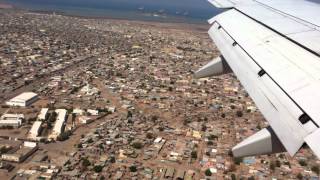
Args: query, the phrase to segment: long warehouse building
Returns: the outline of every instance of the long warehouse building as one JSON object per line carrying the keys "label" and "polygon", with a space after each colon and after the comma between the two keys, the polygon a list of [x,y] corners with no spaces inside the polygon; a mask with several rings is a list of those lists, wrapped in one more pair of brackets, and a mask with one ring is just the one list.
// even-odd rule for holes
{"label": "long warehouse building", "polygon": [[6,102],[7,105],[11,106],[15,106],[26,107],[30,105],[36,101],[37,99],[38,101],[38,95],[36,93],[30,92],[25,92],[13,98]]}

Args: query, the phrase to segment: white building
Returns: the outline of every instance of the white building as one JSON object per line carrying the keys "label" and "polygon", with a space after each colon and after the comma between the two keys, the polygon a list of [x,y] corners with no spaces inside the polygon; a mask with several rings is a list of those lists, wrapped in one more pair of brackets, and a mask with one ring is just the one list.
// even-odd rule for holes
{"label": "white building", "polygon": [[83,115],[85,111],[81,109],[76,108],[72,110],[74,111],[71,113],[79,115]]}
{"label": "white building", "polygon": [[87,112],[91,115],[95,116],[99,115],[99,111],[98,110],[88,109]]}
{"label": "white building", "polygon": [[36,139],[39,134],[41,130],[42,121],[35,121],[33,124],[32,128],[30,129],[29,136],[31,139]]}
{"label": "white building", "polygon": [[64,129],[64,125],[67,113],[67,110],[63,109],[56,109],[57,117],[55,124],[53,128],[52,134],[51,134],[50,138],[56,139],[63,131]]}
{"label": "white building", "polygon": [[11,127],[20,127],[24,118],[24,115],[22,114],[3,114],[0,118],[0,127],[10,126]]}
{"label": "white building", "polygon": [[6,102],[7,105],[12,106],[18,106],[25,107],[30,105],[38,99],[38,95],[36,93],[30,92],[25,92],[13,98]]}
{"label": "white building", "polygon": [[80,123],[85,124],[87,124],[93,121],[93,119],[87,116],[80,116],[79,119]]}
{"label": "white building", "polygon": [[46,120],[48,115],[48,110],[50,109],[46,108],[42,108],[37,118],[38,120],[43,121],[41,120]]}

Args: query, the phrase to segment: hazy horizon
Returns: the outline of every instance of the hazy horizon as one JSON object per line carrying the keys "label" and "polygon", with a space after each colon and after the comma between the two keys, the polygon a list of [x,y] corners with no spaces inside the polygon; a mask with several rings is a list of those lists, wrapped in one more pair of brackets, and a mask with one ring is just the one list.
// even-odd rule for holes
{"label": "hazy horizon", "polygon": [[[104,16],[118,18],[116,17],[123,18],[127,17],[131,19],[140,19],[142,14],[146,17],[146,14],[152,14],[163,15],[163,17],[152,17],[155,18],[167,18],[172,16],[185,19],[204,21],[204,22],[219,12],[220,10],[216,9],[209,3],[205,0],[163,0],[159,1],[153,0],[84,0],[67,0],[69,1],[60,0],[0,0],[0,2],[4,2],[12,4],[19,8],[23,8],[32,10],[59,11],[67,13],[72,15],[95,16]],[[132,17],[134,13],[138,17]],[[125,15],[125,13],[130,13],[129,14]]]}

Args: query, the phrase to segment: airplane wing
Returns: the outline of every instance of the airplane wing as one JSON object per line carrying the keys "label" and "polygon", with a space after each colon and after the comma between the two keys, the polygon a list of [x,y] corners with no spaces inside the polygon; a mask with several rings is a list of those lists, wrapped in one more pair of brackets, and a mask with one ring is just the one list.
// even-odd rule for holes
{"label": "airplane wing", "polygon": [[234,156],[246,156],[281,152],[283,148],[293,156],[306,142],[316,155],[320,158],[320,75],[320,5],[314,2],[302,0],[208,0],[214,5],[220,8],[228,8],[226,11],[214,17],[208,21],[212,26],[209,31],[210,36],[220,51],[222,55],[199,70],[194,74],[199,78],[221,74],[231,68],[268,122],[270,127],[262,130],[248,138],[233,148]]}

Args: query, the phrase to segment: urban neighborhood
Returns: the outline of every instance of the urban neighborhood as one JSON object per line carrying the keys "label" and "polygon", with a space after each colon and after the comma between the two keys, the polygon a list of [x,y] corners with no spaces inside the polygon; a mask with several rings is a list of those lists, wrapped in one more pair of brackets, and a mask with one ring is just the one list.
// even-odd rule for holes
{"label": "urban neighborhood", "polygon": [[183,180],[214,179],[315,179],[319,179],[319,168],[320,162],[309,149],[303,148],[293,157],[286,153],[239,158],[233,157],[231,150],[236,144],[268,125],[264,118],[237,79],[233,74],[198,79],[194,78],[194,72],[211,60],[219,56],[219,52],[207,34],[208,24],[177,24],[89,18],[66,16],[53,13],[39,13],[0,7],[0,179],[115,179],[178,179]]}

